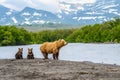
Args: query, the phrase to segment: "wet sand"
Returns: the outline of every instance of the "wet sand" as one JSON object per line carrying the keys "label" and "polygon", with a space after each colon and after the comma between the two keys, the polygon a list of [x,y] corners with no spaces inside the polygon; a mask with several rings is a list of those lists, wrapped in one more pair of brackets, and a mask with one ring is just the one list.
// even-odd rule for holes
{"label": "wet sand", "polygon": [[89,62],[76,62],[72,61],[52,60],[45,60],[39,59],[29,60],[25,59],[21,60],[11,59],[2,59],[4,60],[0,60],[0,80],[120,80],[120,66],[116,65],[105,64],[101,64]]}

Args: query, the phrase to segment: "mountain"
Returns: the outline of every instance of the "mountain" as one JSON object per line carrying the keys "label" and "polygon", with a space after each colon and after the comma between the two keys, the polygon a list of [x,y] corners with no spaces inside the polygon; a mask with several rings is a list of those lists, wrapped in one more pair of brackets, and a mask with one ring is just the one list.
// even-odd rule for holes
{"label": "mountain", "polygon": [[58,21],[58,17],[54,14],[50,12],[47,11],[34,9],[35,8],[26,7],[21,11],[20,12],[7,8],[3,6],[0,6],[0,12],[1,10],[0,15],[1,15],[0,18],[0,25],[23,25],[27,24],[28,25],[39,24],[50,23],[54,23],[58,22],[57,19]]}
{"label": "mountain", "polygon": [[18,23],[21,24],[30,24],[28,25],[36,24],[40,24],[54,22],[55,23],[57,19],[57,16],[54,14],[50,12],[42,10],[38,10],[28,7],[25,8],[20,12],[16,14],[15,13],[15,18]]}
{"label": "mountain", "polygon": [[60,8],[58,12],[57,13],[53,13],[48,11],[40,10],[28,7],[26,7],[21,11],[16,11],[9,8],[3,7],[5,6],[0,5],[0,25],[28,25],[43,24],[47,24],[51,23],[56,24],[64,24],[77,25],[81,25],[92,24],[99,23],[113,19],[115,17],[120,17],[120,1],[116,0],[96,0],[96,2],[94,3],[85,3],[87,4],[77,3],[63,2],[59,2],[59,6]]}
{"label": "mountain", "polygon": [[12,15],[13,15],[17,12],[16,11],[5,7],[1,5],[0,6],[0,25],[5,25],[9,23],[13,23],[12,18],[11,19]]}
{"label": "mountain", "polygon": [[76,24],[84,24],[82,25],[89,24],[100,23],[106,21],[113,19],[112,18],[120,16],[120,1],[116,0],[98,0],[94,3],[84,4],[76,3],[78,4],[72,3],[60,2],[61,9],[58,14],[64,23],[65,22],[68,21],[69,18],[69,22],[67,23]]}

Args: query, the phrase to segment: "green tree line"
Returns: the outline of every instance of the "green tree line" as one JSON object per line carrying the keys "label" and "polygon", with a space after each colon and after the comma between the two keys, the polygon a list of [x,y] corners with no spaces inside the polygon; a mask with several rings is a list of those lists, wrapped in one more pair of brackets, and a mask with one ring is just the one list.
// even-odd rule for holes
{"label": "green tree line", "polygon": [[18,45],[35,44],[40,44],[44,42],[49,41],[49,42],[54,41],[60,39],[64,39],[68,42],[74,43],[77,42],[91,43],[92,41],[92,43],[97,42],[108,42],[119,43],[120,41],[120,18],[116,18],[116,19],[105,22],[101,24],[88,25],[81,27],[83,28],[75,29],[66,29],[62,30],[64,29],[49,30],[45,30],[37,32],[30,32],[26,30],[23,28],[19,28],[15,26],[0,26],[0,46],[14,45]]}
{"label": "green tree line", "polygon": [[93,42],[91,43],[98,42],[102,43],[101,42],[103,43],[104,42],[108,42],[119,43],[120,41],[120,18],[116,18],[116,19],[102,23],[103,24],[88,25],[85,26],[75,31],[67,37],[67,41],[70,42],[84,42],[86,43]]}

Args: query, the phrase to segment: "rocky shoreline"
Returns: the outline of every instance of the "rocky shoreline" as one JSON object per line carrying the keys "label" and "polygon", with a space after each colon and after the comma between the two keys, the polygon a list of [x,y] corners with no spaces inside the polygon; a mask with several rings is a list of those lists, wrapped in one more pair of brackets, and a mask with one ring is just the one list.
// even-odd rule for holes
{"label": "rocky shoreline", "polygon": [[0,61],[0,80],[120,80],[120,66],[117,65],[103,64],[88,62],[77,62],[71,61],[53,60],[49,60],[35,59],[31,60],[25,59],[20,60],[12,59],[3,59],[1,60]]}

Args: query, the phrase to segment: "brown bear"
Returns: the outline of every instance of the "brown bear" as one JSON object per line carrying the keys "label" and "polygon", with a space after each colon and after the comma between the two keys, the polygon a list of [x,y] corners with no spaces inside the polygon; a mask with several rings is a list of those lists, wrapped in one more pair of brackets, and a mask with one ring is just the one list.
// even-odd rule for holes
{"label": "brown bear", "polygon": [[34,49],[32,48],[28,48],[28,52],[27,59],[34,59],[34,55],[32,50]]}
{"label": "brown bear", "polygon": [[48,59],[48,54],[53,54],[53,59],[56,60],[54,59],[58,60],[59,55],[59,51],[61,47],[65,46],[67,43],[64,39],[59,39],[59,40],[52,42],[47,42],[43,43],[40,47],[40,49],[44,57],[44,59]]}
{"label": "brown bear", "polygon": [[16,59],[23,59],[23,55],[22,57],[23,52],[23,48],[18,48],[18,51],[15,56]]}

